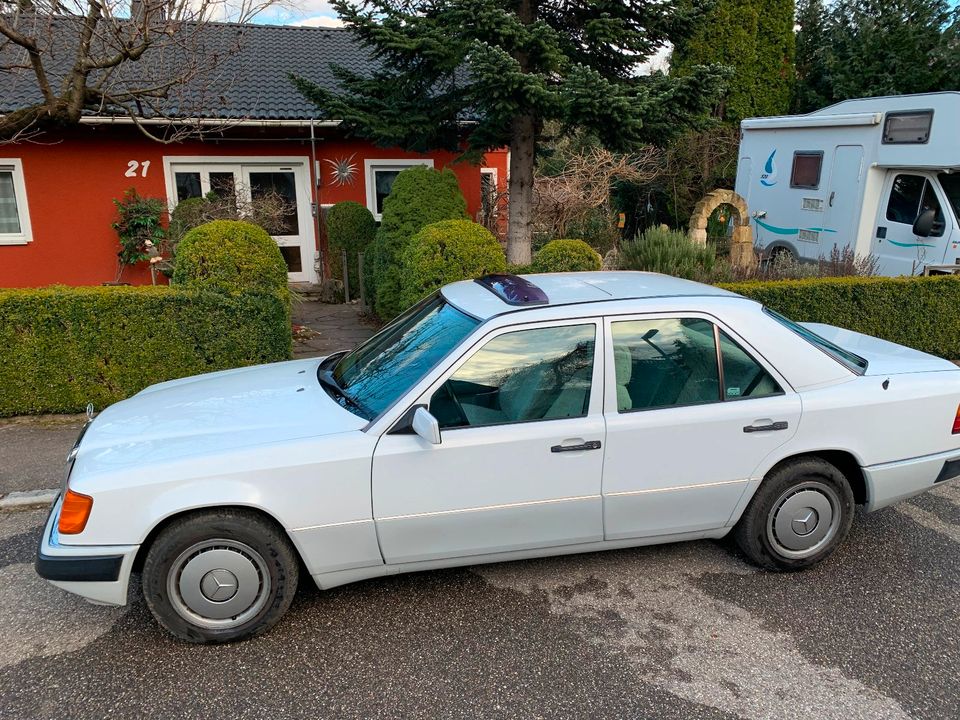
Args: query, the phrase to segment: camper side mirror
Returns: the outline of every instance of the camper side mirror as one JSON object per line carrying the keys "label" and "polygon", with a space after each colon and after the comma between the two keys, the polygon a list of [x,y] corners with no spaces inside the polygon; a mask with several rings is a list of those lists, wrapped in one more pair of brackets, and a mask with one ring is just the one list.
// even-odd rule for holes
{"label": "camper side mirror", "polygon": [[921,212],[913,225],[912,232],[919,237],[928,237],[932,232],[935,220],[936,214],[935,210],[931,209],[926,209]]}

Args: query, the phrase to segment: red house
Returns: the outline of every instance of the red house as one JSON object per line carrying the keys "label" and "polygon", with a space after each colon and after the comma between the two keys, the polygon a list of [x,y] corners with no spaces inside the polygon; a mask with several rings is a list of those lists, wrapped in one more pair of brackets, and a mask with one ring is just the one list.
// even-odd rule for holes
{"label": "red house", "polygon": [[[222,75],[231,79],[204,113],[168,111],[161,117],[141,121],[162,131],[173,122],[197,131],[187,139],[167,145],[147,138],[129,117],[101,114],[85,116],[78,128],[0,146],[0,287],[26,287],[52,284],[95,285],[116,279],[118,241],[111,224],[117,217],[113,202],[133,187],[143,196],[163,197],[171,208],[183,199],[227,188],[255,199],[259,193],[278,193],[291,212],[275,238],[288,265],[290,282],[316,283],[321,279],[327,251],[322,210],[345,199],[363,203],[378,217],[397,172],[412,164],[451,168],[457,176],[471,215],[479,220],[493,192],[506,186],[507,151],[489,153],[482,166],[456,162],[458,154],[445,151],[417,154],[394,148],[381,148],[361,139],[347,137],[336,121],[317,119],[317,109],[299,94],[288,79],[291,71],[327,88],[336,86],[330,64],[361,70],[376,63],[347,29],[223,24],[213,30],[241,38],[238,51],[224,58]],[[0,72],[0,115],[39,101],[39,92],[28,69]],[[122,281],[140,284],[152,281],[146,263],[125,270]],[[353,177],[347,180],[333,172],[335,164],[354,168]]]}

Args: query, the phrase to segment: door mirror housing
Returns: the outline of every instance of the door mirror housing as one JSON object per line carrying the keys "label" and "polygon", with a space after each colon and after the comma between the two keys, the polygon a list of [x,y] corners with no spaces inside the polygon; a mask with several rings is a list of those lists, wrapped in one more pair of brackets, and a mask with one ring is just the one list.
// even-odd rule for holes
{"label": "door mirror housing", "polygon": [[913,225],[912,232],[919,237],[929,237],[934,228],[936,213],[934,209],[926,209],[919,214]]}
{"label": "door mirror housing", "polygon": [[441,442],[441,437],[439,424],[436,418],[429,412],[425,406],[421,406],[416,409],[413,417],[412,426],[414,432],[424,440],[433,445],[439,445]]}

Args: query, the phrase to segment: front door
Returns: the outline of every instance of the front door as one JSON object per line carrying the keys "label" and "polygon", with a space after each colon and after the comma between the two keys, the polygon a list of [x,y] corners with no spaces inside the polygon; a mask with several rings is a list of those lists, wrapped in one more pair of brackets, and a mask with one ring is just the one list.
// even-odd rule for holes
{"label": "front door", "polygon": [[278,244],[288,268],[288,279],[292,282],[318,282],[318,276],[313,265],[316,245],[306,162],[292,162],[283,164],[261,163],[252,159],[228,158],[212,158],[208,161],[196,158],[186,160],[171,158],[169,162],[169,196],[175,204],[189,198],[207,197],[212,192],[221,199],[236,202],[236,212],[263,226]]}
{"label": "front door", "polygon": [[[886,180],[884,198],[881,202],[873,242],[873,254],[879,259],[879,272],[884,275],[912,275],[921,273],[925,265],[942,262],[945,252],[945,237],[946,226],[941,202],[935,187],[927,177],[921,174],[904,172],[896,173],[891,172]],[[928,209],[935,209],[936,215],[933,232],[927,237],[917,236],[913,231],[913,225],[920,213]]]}
{"label": "front door", "polygon": [[604,515],[606,539],[651,537],[710,530],[726,526],[762,460],[794,434],[801,415],[801,400],[773,370],[760,363],[741,340],[707,316],[640,316],[608,320],[606,410],[607,444],[603,472]]}
{"label": "front door", "polygon": [[378,442],[373,461],[373,507],[381,549],[387,564],[470,556],[598,541],[603,537],[600,487],[603,458],[604,423],[602,413],[602,351],[597,320],[579,320],[498,331],[488,336],[457,362],[416,402],[427,405],[441,426],[441,443],[433,446],[415,434],[387,432]]}

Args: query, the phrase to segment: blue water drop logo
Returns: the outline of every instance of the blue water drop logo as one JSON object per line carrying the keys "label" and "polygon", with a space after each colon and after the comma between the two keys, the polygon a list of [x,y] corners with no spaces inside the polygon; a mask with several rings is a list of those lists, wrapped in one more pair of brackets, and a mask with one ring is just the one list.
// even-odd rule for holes
{"label": "blue water drop logo", "polygon": [[760,182],[763,186],[770,187],[776,185],[777,179],[777,172],[775,160],[776,148],[770,154],[764,166],[764,171],[761,175]]}

